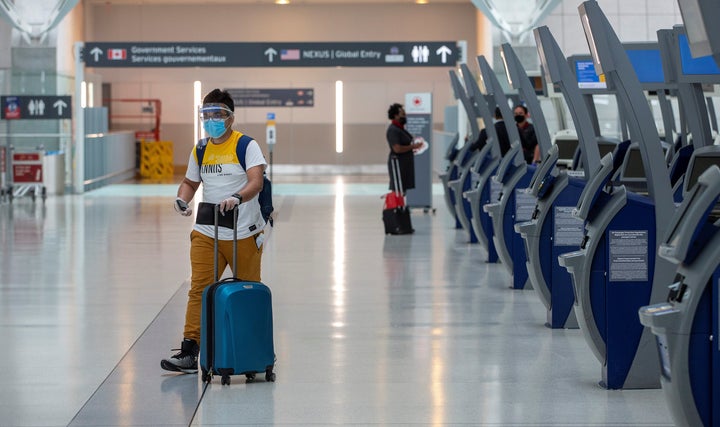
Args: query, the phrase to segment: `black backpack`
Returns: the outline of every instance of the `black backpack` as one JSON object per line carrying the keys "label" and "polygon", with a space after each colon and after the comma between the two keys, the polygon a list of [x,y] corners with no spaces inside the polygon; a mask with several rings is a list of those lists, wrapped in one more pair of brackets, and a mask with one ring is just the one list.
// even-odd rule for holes
{"label": "black backpack", "polygon": [[[271,215],[274,210],[272,202],[272,186],[271,182],[263,171],[263,187],[258,196],[258,203],[259,203],[262,216],[266,223],[269,221],[272,227],[272,219]],[[246,170],[246,154],[248,145],[253,138],[243,134],[238,141],[236,149],[237,156],[243,169]],[[198,166],[201,167],[205,151],[209,138],[206,138],[199,141],[196,147],[196,153],[198,161]]]}

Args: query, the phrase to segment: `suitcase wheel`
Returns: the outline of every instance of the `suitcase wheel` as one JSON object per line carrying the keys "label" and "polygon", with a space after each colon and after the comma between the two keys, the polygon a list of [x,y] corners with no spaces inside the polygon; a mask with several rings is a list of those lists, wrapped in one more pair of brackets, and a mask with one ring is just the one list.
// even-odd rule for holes
{"label": "suitcase wheel", "polygon": [[255,380],[256,374],[254,373],[249,373],[245,375],[246,377],[246,382],[253,382]]}
{"label": "suitcase wheel", "polygon": [[230,385],[231,380],[229,375],[225,374],[227,375],[223,375],[221,379],[221,385]]}
{"label": "suitcase wheel", "polygon": [[273,370],[269,369],[268,369],[265,374],[265,380],[269,382],[275,382],[276,376],[276,374],[271,371]]}
{"label": "suitcase wheel", "polygon": [[212,378],[212,376],[207,370],[203,368],[202,371],[202,381],[203,383],[207,383],[211,382]]}

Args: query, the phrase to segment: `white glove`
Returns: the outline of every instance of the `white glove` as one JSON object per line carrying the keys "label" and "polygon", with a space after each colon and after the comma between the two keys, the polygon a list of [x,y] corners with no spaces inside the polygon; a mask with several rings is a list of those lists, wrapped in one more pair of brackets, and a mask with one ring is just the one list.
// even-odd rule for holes
{"label": "white glove", "polygon": [[176,211],[177,212],[183,216],[188,216],[192,215],[192,208],[190,208],[187,202],[178,197],[173,204],[173,206]]}
{"label": "white glove", "polygon": [[220,212],[223,216],[226,212],[232,212],[233,209],[240,204],[240,203],[239,199],[233,196],[223,200],[220,204],[219,207]]}

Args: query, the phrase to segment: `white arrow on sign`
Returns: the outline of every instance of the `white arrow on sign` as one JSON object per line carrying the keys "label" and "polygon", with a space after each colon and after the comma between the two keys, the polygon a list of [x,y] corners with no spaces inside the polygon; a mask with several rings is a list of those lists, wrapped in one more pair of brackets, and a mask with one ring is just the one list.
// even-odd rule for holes
{"label": "white arrow on sign", "polygon": [[62,99],[58,99],[53,105],[53,107],[57,109],[58,113],[58,116],[62,116],[62,114],[63,108],[67,108],[68,106]]}
{"label": "white arrow on sign", "polygon": [[441,55],[441,62],[446,64],[447,60],[447,55],[450,55],[453,51],[446,46],[444,45],[437,49],[436,54]]}
{"label": "white arrow on sign", "polygon": [[277,55],[278,52],[274,49],[271,47],[272,48],[268,48],[264,53],[264,55],[267,55],[268,57],[269,62],[273,62],[273,59],[275,55]]}
{"label": "white arrow on sign", "polygon": [[94,56],[94,61],[97,62],[98,62],[99,58],[99,56],[103,54],[103,50],[97,47],[94,47],[90,52],[91,55]]}

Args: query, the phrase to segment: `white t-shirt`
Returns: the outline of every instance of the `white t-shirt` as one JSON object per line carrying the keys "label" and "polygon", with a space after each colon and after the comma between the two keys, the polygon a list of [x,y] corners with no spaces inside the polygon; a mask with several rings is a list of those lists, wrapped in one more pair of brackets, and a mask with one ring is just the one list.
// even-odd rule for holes
{"label": "white t-shirt", "polygon": [[[248,182],[247,175],[237,157],[237,143],[242,134],[234,130],[230,137],[223,144],[207,143],[202,163],[202,172],[199,167],[195,148],[191,151],[186,174],[186,178],[195,182],[202,182],[203,186],[202,194],[204,202],[218,204],[241,190]],[[256,196],[249,200],[244,200],[239,206],[238,212],[237,233],[238,239],[246,238],[260,232],[265,223]],[[245,162],[247,168],[260,167],[264,169],[267,163],[257,142],[253,139],[247,146]],[[214,226],[194,224],[194,229],[207,236],[214,238]],[[218,236],[220,240],[233,240],[233,230],[223,227],[219,227]],[[232,211],[225,214],[232,215]]]}

